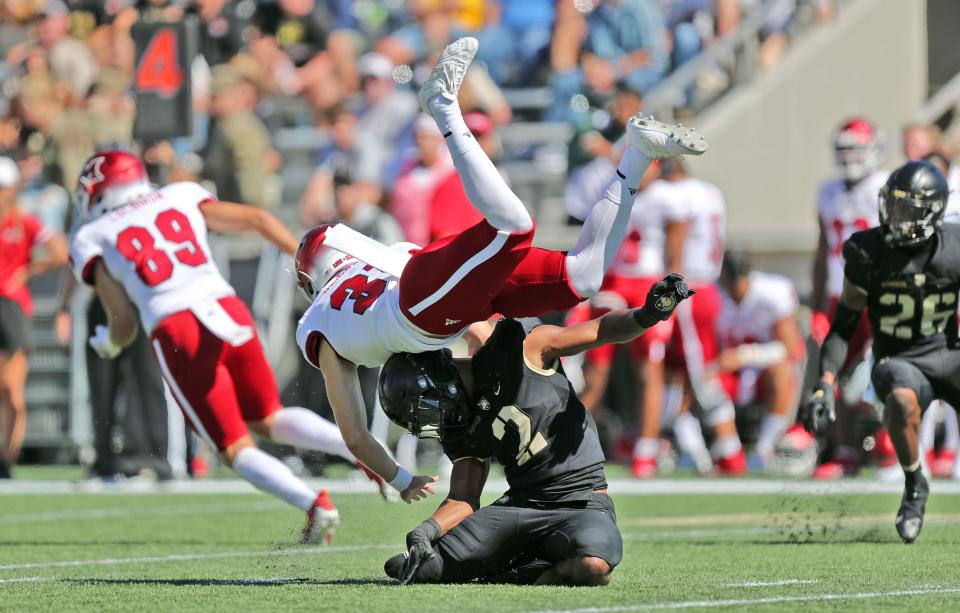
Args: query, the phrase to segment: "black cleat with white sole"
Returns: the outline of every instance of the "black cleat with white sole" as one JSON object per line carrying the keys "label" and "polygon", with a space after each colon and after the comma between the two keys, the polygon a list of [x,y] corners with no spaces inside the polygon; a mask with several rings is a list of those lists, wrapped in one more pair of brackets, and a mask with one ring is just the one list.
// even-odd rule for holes
{"label": "black cleat with white sole", "polygon": [[903,541],[908,544],[913,543],[918,537],[922,528],[925,505],[929,495],[929,484],[919,468],[912,472],[906,473],[905,487],[903,496],[896,520],[896,528]]}

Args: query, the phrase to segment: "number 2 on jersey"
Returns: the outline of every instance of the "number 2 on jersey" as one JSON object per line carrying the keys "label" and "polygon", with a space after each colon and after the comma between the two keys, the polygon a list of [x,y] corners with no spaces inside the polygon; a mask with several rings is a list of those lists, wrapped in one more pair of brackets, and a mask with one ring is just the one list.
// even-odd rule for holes
{"label": "number 2 on jersey", "polygon": [[[155,238],[147,228],[142,226],[132,226],[123,230],[118,236],[117,249],[127,259],[134,263],[137,274],[146,285],[153,287],[169,279],[173,275],[174,264],[167,252],[157,247]],[[195,234],[186,215],[174,208],[159,212],[153,224],[167,242],[184,245],[172,253],[179,262],[192,267],[200,266],[208,261],[196,238]]]}
{"label": "number 2 on jersey", "polygon": [[506,434],[506,424],[511,421],[518,431],[519,441],[519,448],[516,458],[518,466],[522,465],[540,452],[547,448],[548,442],[541,433],[532,431],[532,423],[530,417],[513,404],[502,408],[492,426],[494,436],[499,440],[503,439]]}

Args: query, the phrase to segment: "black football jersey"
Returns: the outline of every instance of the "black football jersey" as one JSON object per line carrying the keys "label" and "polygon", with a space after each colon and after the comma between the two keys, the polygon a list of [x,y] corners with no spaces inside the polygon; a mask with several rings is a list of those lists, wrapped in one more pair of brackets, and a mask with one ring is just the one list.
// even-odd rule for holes
{"label": "black football jersey", "polygon": [[855,233],[844,243],[845,275],[848,280],[868,293],[867,308],[874,340],[873,351],[878,359],[900,353],[954,345],[957,333],[957,299],[960,288],[960,224],[944,224],[930,240],[913,247],[893,247],[884,242],[882,227],[878,227]]}
{"label": "black football jersey", "polygon": [[559,365],[556,370],[542,370],[528,364],[523,355],[523,342],[528,332],[541,323],[535,319],[502,319],[497,325],[489,340],[474,356],[472,364],[476,387],[475,402],[467,436],[458,440],[443,442],[444,452],[454,461],[463,457],[494,458],[503,466],[509,486],[508,496],[535,501],[562,501],[587,499],[593,490],[607,488],[603,467],[604,457],[593,418],[583,406]]}

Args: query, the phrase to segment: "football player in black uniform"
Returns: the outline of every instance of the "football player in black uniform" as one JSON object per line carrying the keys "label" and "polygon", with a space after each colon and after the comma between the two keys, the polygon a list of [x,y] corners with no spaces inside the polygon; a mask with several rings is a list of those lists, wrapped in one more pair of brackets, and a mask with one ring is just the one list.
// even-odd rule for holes
{"label": "football player in black uniform", "polygon": [[920,533],[929,486],[921,472],[917,437],[922,411],[936,398],[960,407],[960,349],[957,345],[957,299],[960,288],[960,225],[942,223],[950,188],[940,170],[927,161],[911,161],[893,172],[880,192],[880,226],[853,234],[843,245],[845,279],[843,293],[821,353],[821,378],[810,400],[802,409],[800,418],[810,432],[819,432],[835,419],[834,407],[836,375],[846,356],[848,342],[866,305],[873,336],[874,365],[871,377],[877,396],[884,404],[884,421],[905,474],[905,488],[895,528],[906,543],[912,543]]}
{"label": "football player in black uniform", "polygon": [[[614,506],[605,489],[604,458],[593,419],[580,402],[558,363],[559,358],[605,344],[629,342],[672,314],[678,303],[693,293],[679,275],[669,275],[651,288],[644,307],[611,312],[600,318],[565,328],[543,325],[537,319],[501,319],[484,345],[470,359],[454,360],[448,350],[392,356],[383,367],[380,378],[380,399],[389,418],[421,438],[438,437],[446,455],[454,462],[448,496],[434,514],[407,535],[408,552],[390,558],[385,565],[386,574],[402,582],[459,582],[479,580],[568,585],[605,585],[622,557],[622,539],[616,525]],[[492,456],[503,466],[510,490],[492,505],[478,508]]]}

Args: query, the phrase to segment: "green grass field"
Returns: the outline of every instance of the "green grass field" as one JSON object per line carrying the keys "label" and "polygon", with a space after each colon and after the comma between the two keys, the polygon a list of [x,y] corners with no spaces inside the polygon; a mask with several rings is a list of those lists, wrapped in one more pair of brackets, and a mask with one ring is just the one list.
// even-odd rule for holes
{"label": "green grass field", "polygon": [[901,545],[891,524],[899,500],[896,494],[850,495],[623,495],[616,498],[626,557],[607,588],[560,588],[497,586],[395,586],[382,575],[382,561],[400,550],[404,533],[430,512],[433,504],[387,505],[372,493],[335,495],[344,520],[331,546],[294,546],[302,515],[263,494],[3,494],[0,503],[0,610],[67,610],[164,611],[175,610],[492,611],[590,610],[607,611],[725,607],[740,610],[960,610],[960,496],[934,492],[928,508],[928,522],[918,544]]}

